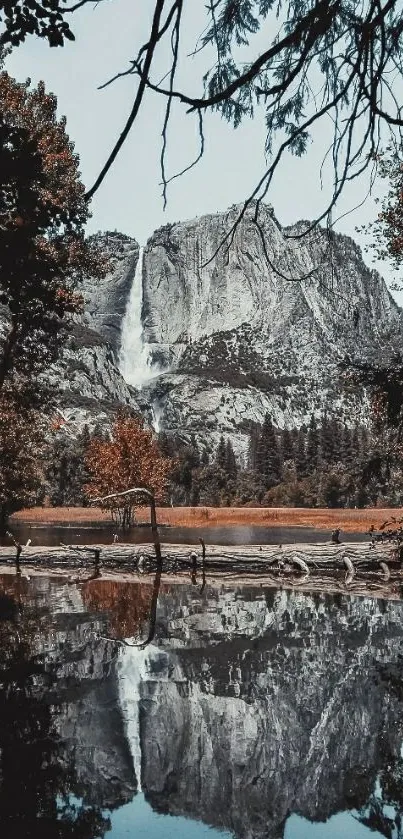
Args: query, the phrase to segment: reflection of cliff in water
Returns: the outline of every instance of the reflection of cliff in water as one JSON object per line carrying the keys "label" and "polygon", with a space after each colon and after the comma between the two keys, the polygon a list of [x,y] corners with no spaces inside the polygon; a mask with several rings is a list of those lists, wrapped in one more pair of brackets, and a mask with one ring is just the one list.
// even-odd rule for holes
{"label": "reflection of cliff in water", "polygon": [[[288,814],[298,813],[313,821],[321,821],[340,810],[362,807],[362,820],[379,818],[375,810],[366,809],[380,772],[401,773],[400,748],[403,730],[403,682],[398,670],[403,652],[403,624],[400,604],[360,599],[317,597],[283,592],[265,597],[261,590],[205,594],[200,600],[189,588],[161,597],[157,632],[160,654],[141,689],[140,722],[142,757],[142,786],[150,803],[161,812],[187,815],[215,826],[233,830],[238,837],[282,837]],[[383,788],[394,783],[384,777]]]}
{"label": "reflection of cliff in water", "polygon": [[118,699],[118,685],[112,645],[104,640],[96,640],[96,635],[105,633],[105,621],[84,612],[79,591],[74,587],[58,586],[41,577],[29,585],[26,581],[1,578],[0,609],[1,660],[0,667],[0,835],[24,837],[75,837],[85,839],[103,836],[110,820],[102,811],[106,808],[114,809],[131,800],[136,789],[132,760]]}
{"label": "reflection of cliff in water", "polygon": [[229,830],[242,839],[292,838],[295,814],[319,822],[340,811],[353,809],[362,826],[393,839],[402,839],[403,765],[400,748],[403,736],[403,608],[398,602],[269,591],[259,588],[200,590],[200,585],[160,586],[153,641],[144,648],[122,646],[104,636],[122,637],[129,631],[137,640],[148,639],[155,603],[155,582],[147,586],[103,580],[80,586],[40,578],[29,581],[0,577],[0,835],[49,839],[93,839],[104,836],[111,820],[114,838],[113,811],[133,800],[139,788],[156,812],[182,815]]}

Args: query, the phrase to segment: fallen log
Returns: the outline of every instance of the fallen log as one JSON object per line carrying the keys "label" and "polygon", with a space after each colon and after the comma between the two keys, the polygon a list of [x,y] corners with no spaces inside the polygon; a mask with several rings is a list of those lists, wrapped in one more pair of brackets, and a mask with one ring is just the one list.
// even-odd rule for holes
{"label": "fallen log", "polygon": [[[400,572],[401,564],[391,544],[381,543],[374,546],[363,543],[333,544],[302,544],[251,546],[221,546],[202,543],[200,547],[196,545],[161,545],[162,566],[166,571],[194,569],[203,562],[207,570],[261,573],[267,570],[275,574],[284,574],[298,566],[299,572],[314,574],[330,574],[347,569],[348,573],[371,572],[386,574],[385,564],[390,572]],[[146,572],[154,568],[158,560],[151,544],[140,545],[120,543],[92,545],[62,545],[51,547],[19,544],[16,557],[16,542],[9,546],[0,546],[0,563],[14,563],[50,568],[65,567],[82,568],[102,564],[103,568],[135,570],[140,563]]]}

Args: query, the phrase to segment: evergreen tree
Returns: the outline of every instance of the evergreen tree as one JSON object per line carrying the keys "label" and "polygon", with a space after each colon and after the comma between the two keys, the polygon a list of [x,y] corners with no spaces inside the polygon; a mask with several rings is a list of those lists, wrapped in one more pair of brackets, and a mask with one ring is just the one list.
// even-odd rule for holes
{"label": "evergreen tree", "polygon": [[197,478],[197,490],[199,503],[203,506],[217,506],[225,505],[227,500],[227,490],[228,478],[225,471],[215,463],[198,470]]}
{"label": "evergreen tree", "polygon": [[255,422],[251,422],[249,443],[248,452],[248,468],[255,473],[258,469],[258,448],[261,431],[261,425]]}
{"label": "evergreen tree", "polygon": [[288,428],[284,428],[281,433],[281,442],[280,444],[281,458],[283,462],[286,461],[293,460],[294,456],[294,447],[292,435]]}
{"label": "evergreen tree", "polygon": [[87,501],[84,491],[84,485],[89,478],[85,463],[85,453],[91,438],[86,425],[76,439],[58,434],[54,440],[45,474],[50,502],[52,506],[86,506]]}
{"label": "evergreen tree", "polygon": [[294,461],[295,459],[296,472],[299,479],[306,477],[308,472],[308,468],[306,450],[306,436],[302,428],[298,432],[297,442],[295,450],[295,454]]}
{"label": "evergreen tree", "polygon": [[334,417],[332,417],[329,422],[329,433],[331,438],[332,444],[332,452],[331,456],[332,458],[331,463],[338,463],[342,458],[343,434],[343,428],[339,421]]}
{"label": "evergreen tree", "polygon": [[315,417],[312,413],[308,429],[306,441],[306,451],[307,471],[309,475],[315,472],[318,466],[319,454],[319,433]]}
{"label": "evergreen tree", "polygon": [[318,498],[318,507],[324,507],[335,508],[341,506],[341,501],[340,497],[341,491],[341,485],[339,475],[332,471],[327,471],[322,473],[319,485]]}
{"label": "evergreen tree", "polygon": [[227,474],[230,478],[235,480],[237,475],[237,465],[235,456],[231,442],[228,437],[226,445],[226,451],[225,470]]}
{"label": "evergreen tree", "polygon": [[360,430],[358,425],[356,424],[351,432],[351,444],[352,452],[355,462],[361,460],[362,455],[360,441]]}
{"label": "evergreen tree", "polygon": [[334,454],[333,431],[327,415],[325,414],[322,419],[319,435],[320,443],[319,449],[320,453],[320,460],[322,464],[330,465],[334,460]]}
{"label": "evergreen tree", "polygon": [[281,457],[276,434],[269,414],[266,414],[258,442],[257,451],[257,472],[261,475],[264,485],[268,489],[280,482],[282,469]]}
{"label": "evergreen tree", "polygon": [[207,449],[203,449],[203,450],[200,456],[200,462],[201,466],[205,466],[209,465],[210,459],[209,460],[209,455]]}
{"label": "evergreen tree", "polygon": [[225,470],[226,464],[226,457],[227,453],[225,440],[223,435],[221,435],[217,448],[215,458],[215,464],[221,469]]}
{"label": "evergreen tree", "polygon": [[351,470],[354,462],[353,437],[351,429],[346,425],[344,425],[342,430],[341,437],[341,446],[340,459],[346,469]]}
{"label": "evergreen tree", "polygon": [[368,428],[364,426],[360,426],[358,432],[358,439],[359,455],[362,460],[366,460],[368,456],[371,448],[370,439]]}

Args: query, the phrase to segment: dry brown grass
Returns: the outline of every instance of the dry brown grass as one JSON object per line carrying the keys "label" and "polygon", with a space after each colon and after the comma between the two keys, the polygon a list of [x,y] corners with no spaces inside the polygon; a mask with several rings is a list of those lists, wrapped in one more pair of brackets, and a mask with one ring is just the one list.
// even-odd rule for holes
{"label": "dry brown grass", "polygon": [[161,524],[198,527],[207,526],[250,525],[267,526],[303,526],[321,529],[332,529],[337,526],[347,532],[366,532],[372,523],[376,528],[393,516],[400,517],[403,513],[403,509],[383,509],[379,508],[359,509],[299,508],[215,508],[200,507],[196,508],[160,508],[158,519]]}
{"label": "dry brown grass", "polygon": [[[242,526],[255,525],[268,527],[273,526],[303,526],[328,530],[337,526],[346,532],[366,532],[372,523],[376,528],[393,516],[400,517],[403,513],[403,508],[393,509],[370,508],[364,509],[273,508],[241,508],[177,507],[177,508],[158,508],[158,520],[160,524],[185,527]],[[12,516],[12,520],[30,524],[56,525],[61,524],[93,525],[106,524],[111,521],[109,512],[94,508],[67,507],[69,508],[34,508],[20,511]],[[138,513],[141,520],[147,520],[147,511],[143,509]]]}

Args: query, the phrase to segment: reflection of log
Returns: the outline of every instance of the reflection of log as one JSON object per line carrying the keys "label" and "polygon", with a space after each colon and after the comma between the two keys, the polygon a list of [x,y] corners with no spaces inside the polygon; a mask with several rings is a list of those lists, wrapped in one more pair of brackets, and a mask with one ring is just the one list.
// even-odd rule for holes
{"label": "reflection of log", "polygon": [[[162,572],[172,579],[189,581],[189,571],[194,584],[199,584],[202,592],[206,584],[235,584],[259,581],[259,585],[304,589],[308,591],[344,592],[364,596],[388,597],[401,599],[403,590],[403,570],[390,545],[380,543],[374,547],[361,543],[350,543],[346,545],[317,544],[313,545],[223,546],[209,546],[163,545],[161,561],[156,558],[152,545],[140,545],[117,543],[110,545],[77,546],[83,550],[77,551],[64,547],[47,547],[23,546],[20,559],[22,565],[56,571],[93,568],[95,551],[102,551],[102,568],[104,573],[112,572],[116,575],[129,572],[133,580],[144,579],[148,582],[152,573],[158,590],[159,580],[158,572]],[[0,565],[15,565],[15,549],[11,546],[0,548]],[[153,606],[150,612],[150,633],[152,637],[155,615]],[[74,582],[85,584],[87,577],[76,575]],[[353,564],[354,574],[346,570],[347,560]],[[300,562],[293,562],[296,556]],[[158,593],[153,601],[155,606]]]}

